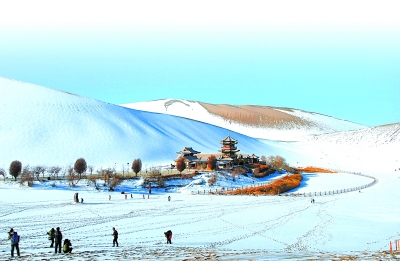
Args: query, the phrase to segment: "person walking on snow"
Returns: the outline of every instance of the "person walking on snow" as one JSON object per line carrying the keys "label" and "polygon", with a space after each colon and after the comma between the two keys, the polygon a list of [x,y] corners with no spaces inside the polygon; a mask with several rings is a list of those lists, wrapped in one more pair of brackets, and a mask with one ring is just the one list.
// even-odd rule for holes
{"label": "person walking on snow", "polygon": [[63,235],[62,237],[62,232],[60,231],[60,227],[57,227],[55,233],[55,253],[57,253],[57,249],[58,249],[58,253],[61,253],[62,241]]}
{"label": "person walking on snow", "polygon": [[10,240],[11,246],[11,257],[14,257],[14,249],[16,249],[18,257],[20,257],[20,255],[19,242],[20,238],[16,231],[12,230],[14,229],[12,227],[9,232],[8,239]]}
{"label": "person walking on snow", "polygon": [[165,236],[167,239],[167,244],[172,244],[171,239],[172,241],[172,231],[170,230],[166,231],[168,232],[164,232]]}
{"label": "person walking on snow", "polygon": [[55,230],[53,227],[48,233],[47,231],[48,237],[48,239],[51,240],[51,244],[50,247],[51,249],[54,245],[55,234]]}
{"label": "person walking on snow", "polygon": [[113,229],[113,235],[112,233],[113,237],[113,247],[116,245],[118,248],[118,233],[117,231],[113,226],[112,231]]}

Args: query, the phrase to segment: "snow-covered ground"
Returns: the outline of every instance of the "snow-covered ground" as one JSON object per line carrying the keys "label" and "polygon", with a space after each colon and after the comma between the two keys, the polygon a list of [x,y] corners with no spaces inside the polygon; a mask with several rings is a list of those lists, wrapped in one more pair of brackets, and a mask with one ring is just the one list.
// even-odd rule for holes
{"label": "snow-covered ground", "polygon": [[[98,192],[84,183],[71,189],[64,183],[58,182],[52,187],[52,182],[36,183],[33,188],[23,187],[10,181],[0,181],[1,204],[0,213],[0,227],[4,234],[0,239],[0,260],[7,259],[10,247],[5,234],[12,227],[21,234],[21,252],[28,260],[123,260],[127,259],[150,260],[216,259],[227,260],[257,259],[262,260],[338,260],[340,256],[350,255],[359,260],[390,260],[398,257],[382,251],[389,249],[389,242],[400,238],[398,225],[400,220],[398,204],[399,192],[400,160],[398,154],[400,147],[399,124],[321,135],[304,136],[296,142],[258,139],[206,123],[167,115],[134,110],[26,83],[0,78],[0,168],[7,170],[12,160],[20,160],[24,166],[41,164],[49,166],[73,164],[77,158],[84,157],[90,166],[120,168],[140,157],[144,168],[162,164],[169,164],[183,147],[190,146],[203,153],[216,153],[220,147],[220,141],[229,134],[239,141],[238,146],[241,152],[259,155],[281,155],[293,166],[314,166],[339,170],[339,174],[306,174],[301,186],[293,191],[299,196],[233,196],[197,195],[196,191],[250,185],[253,181],[244,177],[234,182],[222,178],[211,188],[204,182],[185,180],[186,188],[154,191],[149,198],[142,196],[146,191],[134,181],[125,181],[116,192]],[[71,256],[54,257],[45,233],[52,227],[61,227],[65,237],[70,238],[75,248]],[[371,178],[349,174],[344,172],[360,172],[377,178],[375,185],[359,191],[332,195],[315,196],[317,192],[338,190],[366,185],[371,182]],[[121,247],[112,249],[111,229],[114,225],[119,230]],[[172,245],[166,245],[163,232],[170,228],[174,233]],[[84,204],[74,204],[72,199],[76,191],[84,200]],[[314,193],[315,205],[310,200],[309,193]],[[127,200],[119,191],[130,193]]]}
{"label": "snow-covered ground", "polygon": [[[243,196],[199,195],[190,192],[251,185],[253,181],[249,176],[229,182],[229,175],[225,175],[211,188],[206,183],[171,189],[153,189],[149,196],[138,180],[127,180],[113,192],[103,190],[99,192],[83,181],[74,188],[70,188],[63,181],[37,183],[31,189],[10,181],[0,183],[0,190],[2,194],[0,217],[0,227],[4,234],[0,242],[0,260],[6,259],[9,255],[9,243],[6,239],[6,233],[12,226],[21,236],[21,255],[29,260],[54,259],[53,249],[48,248],[49,244],[46,233],[52,227],[61,227],[64,237],[72,240],[74,249],[72,255],[57,257],[63,260],[108,260],[112,259],[165,260],[179,260],[196,258],[255,260],[289,260],[330,259],[336,256],[358,256],[360,260],[375,260],[376,255],[385,258],[384,250],[389,250],[389,242],[400,238],[398,226],[400,219],[400,211],[397,205],[398,188],[400,180],[397,175],[378,180],[377,184],[364,190],[327,196],[313,196],[315,203],[310,203],[311,197],[297,196]],[[301,186],[294,193],[304,193],[361,186],[371,182],[370,178],[346,173],[330,174],[307,173]],[[118,230],[120,247],[112,248],[112,226]],[[173,245],[167,245],[163,233],[170,228],[173,232]],[[85,203],[73,203],[73,195],[76,191]],[[129,194],[127,200],[122,192]],[[182,181],[190,184],[190,179]],[[171,201],[166,200],[171,195]]]}

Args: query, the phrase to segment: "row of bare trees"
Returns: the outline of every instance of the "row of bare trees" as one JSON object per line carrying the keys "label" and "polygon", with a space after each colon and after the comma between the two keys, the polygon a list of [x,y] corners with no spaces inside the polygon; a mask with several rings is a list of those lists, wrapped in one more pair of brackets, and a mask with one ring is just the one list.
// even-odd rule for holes
{"label": "row of bare trees", "polygon": [[[60,174],[67,177],[68,182],[71,186],[75,186],[82,178],[86,177],[86,172],[89,171],[91,176],[95,168],[91,165],[88,166],[86,160],[83,158],[78,158],[73,166],[68,166],[64,169],[58,166],[45,167],[44,165],[32,166],[27,165],[23,167],[20,161],[16,160],[11,163],[9,169],[9,173],[16,181],[19,176],[21,179],[21,183],[24,184],[27,182],[28,186],[32,186],[35,178],[40,181],[40,177],[44,179],[46,173],[49,179],[53,179],[58,178]],[[105,182],[106,185],[110,186],[110,189],[114,189],[117,185],[121,183],[122,179],[116,172],[115,169],[110,168],[106,169],[97,169],[97,172]],[[140,158],[133,160],[132,169],[136,176],[142,170],[142,162]],[[7,175],[6,171],[2,168],[0,168],[0,176],[3,176],[4,182]],[[87,179],[97,187],[96,177],[91,177]]]}

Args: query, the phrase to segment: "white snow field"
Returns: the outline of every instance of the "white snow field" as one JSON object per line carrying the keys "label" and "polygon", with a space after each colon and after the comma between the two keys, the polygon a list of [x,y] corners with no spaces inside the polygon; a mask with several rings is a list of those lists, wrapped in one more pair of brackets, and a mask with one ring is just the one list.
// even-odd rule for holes
{"label": "white snow field", "polygon": [[[73,164],[77,158],[84,157],[89,164],[98,167],[117,167],[140,157],[144,165],[169,164],[183,147],[190,146],[204,153],[218,152],[219,141],[229,134],[239,141],[238,146],[241,152],[259,155],[281,155],[293,166],[306,166],[310,165],[338,170],[335,174],[310,173],[305,175],[300,187],[283,196],[245,196],[199,195],[195,192],[252,185],[254,181],[249,177],[242,177],[234,182],[227,175],[221,176],[216,185],[208,186],[206,176],[196,176],[195,180],[170,181],[171,189],[154,189],[149,198],[140,180],[127,180],[113,192],[96,190],[82,181],[73,189],[61,181],[35,182],[33,187],[22,186],[10,179],[0,182],[0,229],[4,235],[0,237],[0,260],[8,260],[11,248],[6,233],[13,227],[21,236],[21,254],[25,260],[346,260],[395,260],[400,258],[400,251],[389,252],[389,243],[400,239],[400,210],[398,206],[400,180],[399,137],[400,123],[359,130],[320,135],[303,136],[297,143],[257,139],[209,124],[172,116],[129,109],[31,84],[0,78],[0,166],[7,171],[12,160],[20,160],[23,165],[30,164],[58,165]],[[71,239],[74,249],[72,255],[54,254],[45,232],[59,225],[65,237]],[[362,173],[376,178],[376,182],[367,188],[334,195],[330,192],[363,186],[374,181],[370,177],[350,174],[346,172]],[[112,226],[118,230],[120,246],[112,248]],[[173,232],[172,245],[167,245],[163,233],[170,228]],[[84,200],[82,204],[73,203],[73,196],[77,191]],[[255,182],[267,182],[281,175],[273,175]],[[127,200],[120,191],[128,193]]]}

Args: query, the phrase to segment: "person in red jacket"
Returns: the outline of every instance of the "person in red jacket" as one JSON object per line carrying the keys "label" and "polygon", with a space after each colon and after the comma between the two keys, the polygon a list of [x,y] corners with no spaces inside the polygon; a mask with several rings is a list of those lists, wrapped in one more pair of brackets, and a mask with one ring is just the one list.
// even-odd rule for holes
{"label": "person in red jacket", "polygon": [[168,232],[164,232],[165,236],[167,239],[167,244],[172,244],[171,239],[172,241],[172,231],[170,230],[166,231]]}

